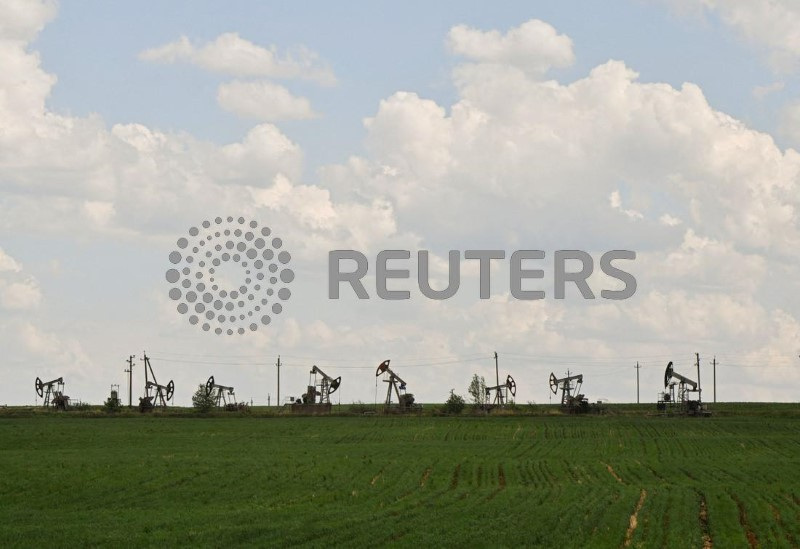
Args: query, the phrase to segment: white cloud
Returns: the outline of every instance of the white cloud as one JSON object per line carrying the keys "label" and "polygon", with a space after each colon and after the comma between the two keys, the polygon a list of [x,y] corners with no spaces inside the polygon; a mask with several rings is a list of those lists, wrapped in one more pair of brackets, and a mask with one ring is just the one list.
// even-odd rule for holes
{"label": "white cloud", "polygon": [[42,295],[38,282],[32,277],[23,273],[22,265],[0,247],[0,308],[11,311],[26,311],[36,308],[41,303]]}
{"label": "white cloud", "polygon": [[20,263],[15,260],[14,258],[9,255],[0,247],[0,272],[13,272],[15,273],[21,271],[22,267]]}
{"label": "white cloud", "polygon": [[5,0],[0,7],[0,36],[5,40],[27,42],[34,38],[41,30],[55,15],[57,11],[57,2],[50,0]]}
{"label": "white cloud", "polygon": [[115,214],[115,208],[113,203],[101,201],[90,201],[85,202],[83,206],[84,211],[88,219],[94,224],[98,226],[107,226]]}
{"label": "white cloud", "polygon": [[552,67],[565,67],[571,65],[574,61],[571,38],[561,35],[550,25],[535,18],[502,34],[497,30],[485,31],[461,25],[452,28],[448,34],[448,45],[452,52],[477,62],[497,64],[515,67],[531,75],[537,76],[543,74]]}
{"label": "white cloud", "polygon": [[[453,369],[431,368],[404,371],[421,401],[442,399],[442,384],[465,386],[473,369],[490,368],[489,352],[496,344],[534,354],[586,356],[587,388],[593,399],[602,390],[618,396],[621,389],[594,376],[592,358],[677,353],[686,347],[729,348],[746,355],[770,347],[777,362],[796,346],[798,322],[791,301],[800,289],[796,277],[787,277],[778,291],[770,283],[775,269],[792,270],[800,253],[797,212],[800,153],[779,150],[770,136],[753,130],[709,105],[699,86],[640,82],[635,71],[618,60],[602,64],[574,82],[542,81],[543,71],[572,63],[572,43],[543,23],[531,21],[505,34],[457,26],[448,37],[454,52],[467,58],[453,73],[457,97],[452,105],[441,105],[410,90],[389,94],[365,122],[367,153],[322,169],[318,185],[304,180],[302,148],[269,122],[256,125],[240,139],[221,146],[181,133],[167,133],[139,124],[118,124],[108,129],[100,118],[57,115],[44,106],[55,78],[43,71],[29,44],[0,43],[0,119],[0,174],[3,196],[0,230],[7,233],[107,238],[124,252],[139,253],[140,241],[150,239],[163,256],[177,232],[223,211],[268,220],[285,239],[300,265],[290,318],[253,337],[231,342],[191,334],[157,284],[120,293],[120,320],[98,326],[83,318],[67,323],[51,316],[46,329],[33,320],[3,335],[25,350],[22,361],[30,365],[44,356],[100,373],[91,363],[109,363],[146,342],[160,342],[173,352],[264,355],[278,348],[304,356],[347,357],[349,362],[368,365],[390,357],[401,364],[412,356],[487,355]],[[326,301],[324,267],[327,249],[359,249],[372,256],[377,249],[431,248],[437,286],[442,284],[447,249],[482,248],[558,249],[569,246],[602,250],[627,247],[641,254],[632,266],[641,287],[629,302],[519,302],[508,297],[507,273],[501,269],[491,301],[475,299],[475,262],[463,265],[463,288],[455,299],[445,302]],[[200,47],[185,40],[143,55],[165,62],[186,61],[243,77],[310,77],[315,71],[230,34]],[[519,400],[547,400],[546,376],[554,366],[540,362],[506,367],[520,382]],[[30,283],[19,302],[35,303],[38,284],[2,253],[4,286]],[[374,389],[370,372],[366,384],[348,375],[348,398],[367,400]],[[306,362],[285,373],[299,388],[305,386]],[[175,374],[182,387],[191,387],[198,374],[193,370]],[[63,280],[72,276],[69,257],[60,257]],[[242,372],[243,383],[253,386],[253,369]],[[98,375],[98,390],[107,391],[107,379]],[[48,302],[66,299],[47,290]],[[42,308],[18,315],[52,314]]]}
{"label": "white cloud", "polygon": [[800,99],[790,103],[783,108],[781,114],[781,121],[779,130],[784,136],[788,138],[795,147],[800,151]]}
{"label": "white cloud", "polygon": [[247,82],[236,80],[231,82],[221,84],[218,89],[217,100],[220,106],[224,109],[245,118],[251,118],[262,121],[272,121],[313,118],[315,115],[308,99],[292,95],[285,87],[264,81]]}
{"label": "white cloud", "polygon": [[762,86],[758,86],[754,87],[752,93],[755,98],[759,100],[762,100],[769,95],[783,90],[785,86],[784,82],[779,81],[768,85]]}
{"label": "white cloud", "polygon": [[55,333],[46,331],[29,322],[21,325],[18,331],[18,336],[21,342],[28,351],[35,355],[52,361],[51,367],[56,366],[67,369],[67,371],[80,372],[92,364],[91,360],[83,349],[81,344],[76,340],[62,337]]}
{"label": "white cloud", "polygon": [[670,227],[676,226],[681,224],[682,220],[667,213],[666,213],[659,217],[659,222],[664,225]]}
{"label": "white cloud", "polygon": [[633,220],[638,220],[644,217],[642,213],[636,210],[632,209],[625,209],[622,205],[622,201],[620,192],[618,190],[614,190],[609,196],[609,202],[612,209],[616,210],[624,214],[629,218]]}
{"label": "white cloud", "polygon": [[42,299],[41,291],[37,282],[33,278],[29,278],[22,281],[7,283],[0,279],[0,304],[7,310],[23,311],[35,308],[39,305]]}
{"label": "white cloud", "polygon": [[681,11],[691,13],[700,13],[704,10],[718,14],[722,21],[738,31],[746,40],[763,49],[768,53],[770,64],[777,72],[792,72],[800,68],[800,4],[795,0],[775,0],[763,1],[741,0],[667,0]]}
{"label": "white cloud", "polygon": [[327,86],[336,84],[336,79],[331,69],[321,61],[316,53],[304,47],[299,47],[281,56],[274,45],[266,48],[242,38],[236,33],[223,33],[211,42],[201,45],[194,45],[185,35],[174,42],[140,52],[140,58],[148,61],[171,64],[178,62],[188,62],[210,71],[218,72],[243,77],[266,77],[286,79],[301,79],[310,80]]}

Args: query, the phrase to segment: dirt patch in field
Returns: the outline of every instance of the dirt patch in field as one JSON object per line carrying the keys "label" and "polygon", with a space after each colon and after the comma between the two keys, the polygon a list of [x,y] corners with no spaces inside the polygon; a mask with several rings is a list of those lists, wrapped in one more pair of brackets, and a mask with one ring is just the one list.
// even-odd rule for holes
{"label": "dirt patch in field", "polygon": [[461,468],[461,464],[458,464],[455,468],[452,475],[450,485],[450,490],[455,490],[458,486]]}
{"label": "dirt patch in field", "polygon": [[614,470],[611,465],[607,464],[603,464],[606,466],[608,472],[620,483],[624,483],[622,479]]}
{"label": "dirt patch in field", "polygon": [[501,492],[506,489],[506,479],[503,467],[500,464],[498,467],[498,488],[493,491],[486,499],[488,501],[493,499]]}
{"label": "dirt patch in field", "polygon": [[740,524],[744,530],[750,548],[754,549],[760,546],[757,538],[750,526],[749,523],[745,507],[739,498],[731,493],[732,499],[736,502],[739,513],[738,519]]}
{"label": "dirt patch in field", "polygon": [[638,515],[645,501],[647,493],[645,489],[642,489],[633,513],[629,519],[629,525],[626,531],[625,539],[622,547],[629,547],[632,541],[632,536],[638,525]]}
{"label": "dirt patch in field", "polygon": [[710,549],[714,546],[710,534],[706,499],[703,493],[698,493],[700,499],[699,518],[702,534],[703,549]]}
{"label": "dirt patch in field", "polygon": [[422,477],[420,481],[420,487],[424,487],[426,484],[430,476],[432,471],[432,467],[428,467],[424,472]]}

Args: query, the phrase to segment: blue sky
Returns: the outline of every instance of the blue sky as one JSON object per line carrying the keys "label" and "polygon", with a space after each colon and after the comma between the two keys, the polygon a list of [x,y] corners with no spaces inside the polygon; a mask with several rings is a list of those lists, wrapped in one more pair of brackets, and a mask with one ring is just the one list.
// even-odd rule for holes
{"label": "blue sky", "polygon": [[[732,375],[719,385],[727,400],[796,400],[800,330],[800,30],[800,9],[788,0],[763,4],[724,0],[621,1],[611,3],[575,2],[299,3],[249,2],[10,2],[0,6],[0,345],[7,357],[0,403],[31,403],[31,379],[66,376],[72,396],[99,403],[112,383],[124,384],[124,359],[147,348],[161,377],[175,377],[178,403],[187,404],[193,386],[213,373],[220,382],[244,388],[239,396],[262,403],[275,392],[273,361],[284,356],[284,395],[301,392],[313,363],[335,376],[346,372],[342,401],[375,399],[374,366],[390,357],[422,401],[444,400],[450,388],[465,387],[473,372],[493,376],[493,351],[520,385],[519,401],[546,401],[549,371],[582,369],[590,397],[629,402],[634,392],[633,363],[643,363],[642,382],[653,400],[667,359],[686,370],[695,353],[717,358]],[[353,248],[373,259],[380,249],[432,250],[434,282],[445,283],[448,249],[546,249],[545,271],[551,273],[553,250],[579,247],[598,257],[608,249],[636,249],[637,296],[625,302],[585,301],[572,292],[565,301],[520,302],[509,297],[508,264],[497,264],[490,300],[477,300],[477,269],[462,263],[463,288],[452,301],[431,303],[414,288],[408,302],[327,298],[327,251]],[[291,251],[297,276],[285,314],[266,329],[238,338],[210,337],[176,314],[164,277],[168,254],[190,226],[229,213],[272,225]],[[763,369],[774,371],[786,382],[776,388]],[[599,273],[590,280],[596,291],[609,284]],[[303,48],[312,54],[287,61],[285,55]],[[542,288],[553,291],[550,274]]]}
{"label": "blue sky", "polygon": [[[291,90],[309,97],[323,116],[317,120],[287,122],[281,127],[307,151],[309,170],[361,151],[364,133],[362,119],[373,114],[379,101],[397,90],[412,90],[445,106],[454,102],[456,93],[448,75],[458,59],[446,50],[444,38],[450,26],[461,23],[479,27],[505,29],[532,18],[545,20],[575,40],[576,63],[571,67],[553,71],[553,76],[563,82],[574,80],[608,59],[621,59],[639,73],[642,82],[666,82],[678,88],[683,82],[699,83],[711,104],[757,128],[777,136],[777,107],[791,95],[791,86],[760,101],[753,97],[753,87],[768,85],[777,80],[756,50],[741,41],[711,13],[702,18],[682,17],[667,5],[628,0],[603,4],[589,1],[553,2],[506,2],[491,5],[484,2],[390,2],[334,4],[328,2],[286,3],[238,2],[222,8],[218,2],[122,3],[94,2],[68,2],[61,5],[58,18],[46,27],[36,42],[46,68],[60,76],[48,103],[55,110],[83,116],[98,112],[108,124],[137,121],[166,131],[185,131],[220,144],[236,140],[249,128],[249,123],[219,109],[215,103],[215,88],[223,78],[191,66],[159,66],[136,59],[141,51],[184,35],[202,43],[231,30],[259,44],[284,47],[303,44],[320,53],[336,72],[340,84],[332,89],[299,82],[289,83]],[[150,85],[131,86],[132,80]]]}

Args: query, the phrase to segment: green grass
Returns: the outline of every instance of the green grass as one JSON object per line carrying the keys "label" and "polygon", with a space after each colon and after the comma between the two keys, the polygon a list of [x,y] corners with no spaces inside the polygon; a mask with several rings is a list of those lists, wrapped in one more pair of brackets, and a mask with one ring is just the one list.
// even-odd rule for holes
{"label": "green grass", "polygon": [[[611,547],[622,547],[628,535],[631,547],[701,547],[705,535],[718,547],[797,547],[800,543],[800,418],[782,412],[773,417],[758,415],[700,418],[646,417],[626,414],[584,417],[211,417],[86,417],[52,414],[0,418],[0,546],[245,546],[330,545]],[[628,532],[639,500],[635,529]]]}

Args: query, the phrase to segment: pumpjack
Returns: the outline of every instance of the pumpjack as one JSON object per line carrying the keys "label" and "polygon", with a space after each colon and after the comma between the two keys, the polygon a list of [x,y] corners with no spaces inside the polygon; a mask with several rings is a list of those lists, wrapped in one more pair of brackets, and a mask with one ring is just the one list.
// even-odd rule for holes
{"label": "pumpjack", "polygon": [[66,411],[69,405],[69,397],[63,394],[64,388],[64,382],[62,377],[46,382],[45,383],[38,376],[35,381],[35,389],[38,396],[44,399],[42,406],[46,408],[52,405],[56,409]]}
{"label": "pumpjack", "polygon": [[580,391],[583,380],[583,374],[571,375],[567,371],[567,376],[563,378],[558,378],[551,372],[549,380],[549,385],[553,394],[557,394],[560,389],[561,393],[561,409],[569,413],[585,413],[590,411],[590,404],[588,399]]}
{"label": "pumpjack", "polygon": [[[390,360],[384,360],[378,367],[376,371],[376,378],[385,373],[384,382],[388,383],[384,409],[384,413],[395,412],[403,413],[422,408],[414,403],[414,395],[406,392],[407,383],[389,368]],[[397,404],[392,405],[392,398],[393,392],[397,398]]]}
{"label": "pumpjack", "polygon": [[[508,402],[510,397],[507,395],[515,396],[517,386],[515,381],[511,375],[508,374],[505,383],[495,386],[485,388],[487,405],[486,407],[490,409],[496,406],[503,407]],[[491,392],[495,393],[493,401],[491,398]]]}
{"label": "pumpjack", "polygon": [[145,368],[145,396],[139,398],[139,406],[140,412],[145,412],[154,409],[154,407],[159,406],[163,408],[167,408],[167,403],[172,400],[174,393],[174,381],[171,379],[167,385],[163,385],[159,384],[154,373],[148,356],[144,352],[143,357]]}
{"label": "pumpjack", "polygon": [[665,413],[669,411],[676,411],[683,414],[698,416],[706,416],[711,414],[701,400],[701,390],[699,380],[699,355],[697,358],[698,382],[674,371],[673,361],[668,362],[664,375],[664,391],[659,394],[657,409]]}
{"label": "pumpjack", "polygon": [[341,383],[341,376],[334,378],[328,375],[317,366],[315,364],[310,371],[306,392],[292,403],[292,411],[296,413],[329,413],[331,410],[330,396],[337,391]]}
{"label": "pumpjack", "polygon": [[217,384],[212,374],[208,379],[205,385],[206,396],[213,398],[214,402],[217,407],[222,407],[227,411],[236,411],[246,409],[247,405],[243,403],[237,403],[234,391],[234,387]]}

